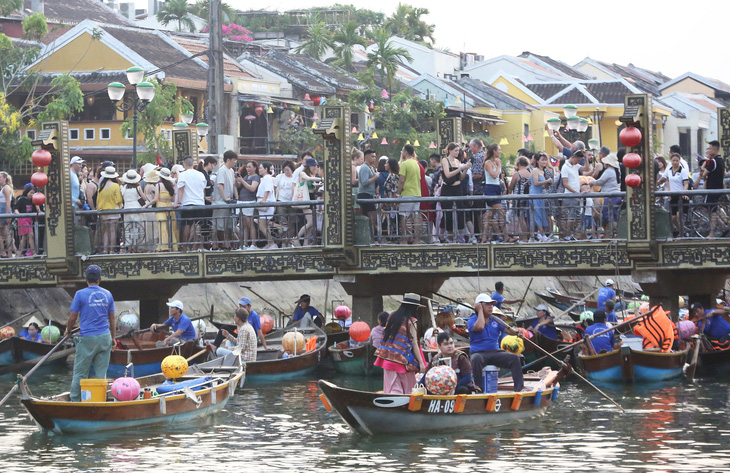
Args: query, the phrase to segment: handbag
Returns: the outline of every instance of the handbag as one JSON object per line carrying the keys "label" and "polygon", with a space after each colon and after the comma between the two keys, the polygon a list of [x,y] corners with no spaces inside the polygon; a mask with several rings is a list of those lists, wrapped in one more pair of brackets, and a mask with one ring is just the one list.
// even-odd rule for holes
{"label": "handbag", "polygon": [[424,384],[418,383],[412,389],[411,395],[417,395],[421,394],[426,395],[427,393],[426,388]]}
{"label": "handbag", "polygon": [[[296,186],[293,193],[292,202],[308,202],[310,199],[308,187],[306,184],[306,181],[303,181]],[[304,209],[308,208],[308,205],[294,205],[293,208]]]}

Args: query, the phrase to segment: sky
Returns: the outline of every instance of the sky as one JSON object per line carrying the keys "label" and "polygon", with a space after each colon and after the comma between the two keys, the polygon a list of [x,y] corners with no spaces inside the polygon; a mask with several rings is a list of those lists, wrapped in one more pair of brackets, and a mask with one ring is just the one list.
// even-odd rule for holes
{"label": "sky", "polygon": [[[623,2],[592,0],[494,0],[470,1],[419,0],[402,2],[430,10],[427,22],[435,24],[436,46],[458,53],[465,51],[483,55],[488,58],[504,55],[516,56],[525,51],[547,56],[573,65],[587,57],[610,63],[628,64],[663,73],[672,78],[689,71],[730,83],[730,62],[722,51],[722,19],[730,15],[730,3],[726,0],[636,0]],[[258,3],[241,0],[224,0],[239,10],[261,9],[282,11],[332,5],[334,0],[274,0]],[[398,4],[397,0],[369,0],[365,2],[341,0],[340,3],[392,14]],[[146,0],[137,0],[138,4],[146,4]]]}

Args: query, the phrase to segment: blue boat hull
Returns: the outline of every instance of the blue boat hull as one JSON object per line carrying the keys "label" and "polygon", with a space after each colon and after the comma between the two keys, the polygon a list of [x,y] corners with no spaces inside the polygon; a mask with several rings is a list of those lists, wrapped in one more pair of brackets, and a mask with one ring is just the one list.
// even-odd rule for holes
{"label": "blue boat hull", "polygon": [[683,367],[687,354],[687,350],[678,352],[664,353],[648,350],[634,350],[628,347],[621,347],[623,349],[591,356],[579,356],[588,377],[591,381],[608,382],[625,382],[646,383],[657,382],[680,377],[683,372]]}

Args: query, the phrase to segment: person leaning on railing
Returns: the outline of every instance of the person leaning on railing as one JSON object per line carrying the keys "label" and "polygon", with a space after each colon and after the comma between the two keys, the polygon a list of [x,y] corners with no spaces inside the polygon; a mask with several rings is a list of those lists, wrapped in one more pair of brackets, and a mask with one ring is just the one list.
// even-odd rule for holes
{"label": "person leaning on railing", "polygon": [[[120,209],[123,204],[121,189],[117,182],[118,174],[113,166],[108,166],[101,174],[101,180],[97,197],[97,207],[98,211],[116,210]],[[120,214],[112,214],[100,215],[102,237],[101,240],[101,249],[102,253],[108,254],[116,250],[117,242],[117,229],[120,218]]]}

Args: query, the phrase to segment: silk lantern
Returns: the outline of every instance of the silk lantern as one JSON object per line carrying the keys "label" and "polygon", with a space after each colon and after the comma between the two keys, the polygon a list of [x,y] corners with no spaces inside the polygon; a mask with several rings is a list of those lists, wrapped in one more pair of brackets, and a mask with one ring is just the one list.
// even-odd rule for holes
{"label": "silk lantern", "polygon": [[37,192],[33,194],[32,199],[33,204],[38,206],[42,205],[46,203],[46,198],[44,194],[40,192]]}
{"label": "silk lantern", "polygon": [[630,174],[626,176],[625,181],[627,186],[634,188],[638,187],[641,183],[641,177],[637,174]]}
{"label": "silk lantern", "polygon": [[48,182],[48,177],[45,173],[41,172],[37,172],[32,175],[30,180],[33,185],[38,188],[45,187]]}
{"label": "silk lantern", "polygon": [[637,146],[641,142],[642,136],[641,132],[638,128],[634,127],[626,127],[621,131],[619,135],[619,139],[622,144],[627,147],[632,147]]}
{"label": "silk lantern", "polygon": [[261,327],[264,334],[270,333],[274,326],[274,321],[271,315],[267,314],[263,314],[260,316],[261,322]]}
{"label": "silk lantern", "polygon": [[52,159],[51,153],[46,150],[42,149],[37,149],[32,154],[32,160],[33,164],[40,167],[44,167],[49,165]]}
{"label": "silk lantern", "polygon": [[370,329],[369,325],[365,322],[361,321],[356,321],[350,326],[349,331],[350,338],[356,342],[363,342],[369,338],[370,334]]}
{"label": "silk lantern", "polygon": [[622,162],[625,167],[631,169],[639,167],[641,163],[641,156],[635,153],[629,153],[624,156]]}

